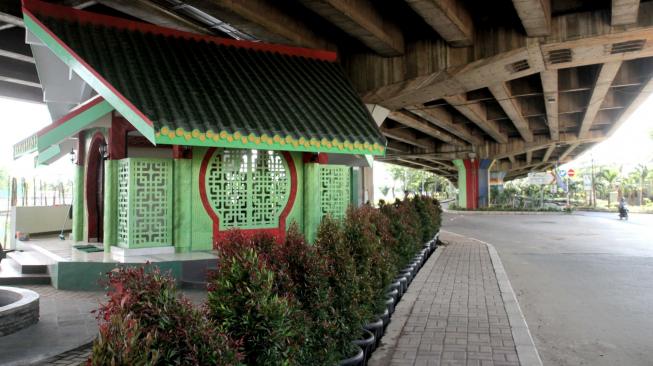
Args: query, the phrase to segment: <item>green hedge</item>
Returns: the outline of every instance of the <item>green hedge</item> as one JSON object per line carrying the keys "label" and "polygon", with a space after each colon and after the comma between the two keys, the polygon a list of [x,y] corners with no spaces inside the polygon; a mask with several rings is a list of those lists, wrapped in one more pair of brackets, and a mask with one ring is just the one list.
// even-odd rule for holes
{"label": "green hedge", "polygon": [[[148,302],[153,307],[162,306],[148,313],[157,315],[143,323],[145,328],[135,336],[124,319],[143,319],[141,305],[133,302],[117,311],[102,311],[100,329],[112,329],[96,341],[91,358],[93,364],[121,364],[120,360],[137,360],[139,364],[159,364],[178,363],[173,348],[194,343],[196,347],[192,364],[206,364],[203,360],[214,356],[212,364],[291,365],[331,365],[346,357],[353,349],[350,341],[359,337],[361,326],[383,311],[386,289],[400,269],[406,266],[439,229],[441,222],[441,209],[438,200],[427,197],[419,196],[390,204],[382,203],[378,209],[368,206],[350,207],[343,221],[325,217],[320,224],[314,245],[307,244],[296,225],[292,225],[283,241],[267,235],[246,236],[242,231],[232,230],[218,246],[219,264],[217,271],[209,276],[208,298],[204,312],[188,309],[185,300],[178,300],[170,280],[156,277],[157,281],[164,283],[163,301]],[[126,287],[115,281],[111,285],[121,291],[109,291],[111,305],[135,299],[133,291],[142,293],[142,289],[132,284]],[[156,317],[167,318],[170,311],[185,314],[178,319],[188,319],[192,332],[181,322],[161,323],[163,328],[157,329]],[[108,340],[109,335],[144,344],[133,358],[134,348],[119,348],[120,341]],[[159,341],[163,334],[177,334],[175,342]],[[147,349],[155,344],[158,349],[155,355]],[[215,348],[215,353],[205,354],[205,349]],[[223,357],[215,362],[216,355]],[[201,336],[190,334],[198,331]]]}

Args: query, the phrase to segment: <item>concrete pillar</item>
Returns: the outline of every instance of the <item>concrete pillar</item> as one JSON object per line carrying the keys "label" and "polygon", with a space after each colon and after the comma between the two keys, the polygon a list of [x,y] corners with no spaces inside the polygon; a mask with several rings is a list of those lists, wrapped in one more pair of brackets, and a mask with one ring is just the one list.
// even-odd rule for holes
{"label": "concrete pillar", "polygon": [[370,165],[370,167],[363,167],[362,170],[363,187],[362,196],[362,203],[364,204],[368,202],[374,203],[374,194],[373,173],[373,169]]}
{"label": "concrete pillar", "polygon": [[497,186],[498,190],[501,191],[503,190],[504,179],[507,173],[507,171],[494,171],[490,172],[490,186]]}
{"label": "concrete pillar", "polygon": [[459,192],[458,199],[458,206],[463,208],[472,209],[477,209],[480,207],[487,207],[489,200],[489,174],[488,170],[493,160],[487,159],[475,159],[457,159],[453,161],[458,170],[458,188]]}

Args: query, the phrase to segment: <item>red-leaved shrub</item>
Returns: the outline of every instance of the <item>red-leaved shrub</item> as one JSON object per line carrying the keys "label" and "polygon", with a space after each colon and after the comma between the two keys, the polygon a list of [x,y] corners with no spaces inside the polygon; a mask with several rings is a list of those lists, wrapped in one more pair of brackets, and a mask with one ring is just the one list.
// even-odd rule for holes
{"label": "red-leaved shrub", "polygon": [[173,364],[196,365],[235,365],[239,363],[236,346],[220,329],[219,325],[209,321],[203,312],[195,308],[189,301],[178,294],[173,279],[168,275],[161,274],[158,268],[148,265],[146,269],[142,267],[134,268],[121,268],[108,273],[108,301],[99,308],[97,315],[99,322],[99,334],[93,345],[92,352],[87,363],[91,365],[169,365]]}

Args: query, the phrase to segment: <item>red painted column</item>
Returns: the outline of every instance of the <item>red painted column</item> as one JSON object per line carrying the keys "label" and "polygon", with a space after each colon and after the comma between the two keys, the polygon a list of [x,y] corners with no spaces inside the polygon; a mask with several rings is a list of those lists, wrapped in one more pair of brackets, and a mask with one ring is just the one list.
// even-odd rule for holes
{"label": "red painted column", "polygon": [[112,117],[112,122],[109,130],[108,143],[108,147],[107,145],[109,155],[108,159],[113,160],[119,160],[127,157],[127,135],[129,131],[134,130],[133,126],[126,120],[122,117],[118,116],[114,113]]}
{"label": "red painted column", "polygon": [[466,172],[467,208],[470,209],[478,209],[478,198],[479,192],[478,181],[479,159],[464,159],[464,163]]}

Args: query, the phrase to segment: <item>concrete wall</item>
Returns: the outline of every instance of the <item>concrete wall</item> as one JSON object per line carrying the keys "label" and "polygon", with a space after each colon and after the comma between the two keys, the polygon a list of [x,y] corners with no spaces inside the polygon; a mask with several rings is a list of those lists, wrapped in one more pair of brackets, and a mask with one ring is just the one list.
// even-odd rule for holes
{"label": "concrete wall", "polygon": [[59,232],[62,228],[67,231],[72,230],[72,221],[68,216],[71,205],[58,205],[54,206],[11,207],[11,233],[12,242],[11,246],[15,248],[15,235],[16,231],[32,234],[55,232]]}

